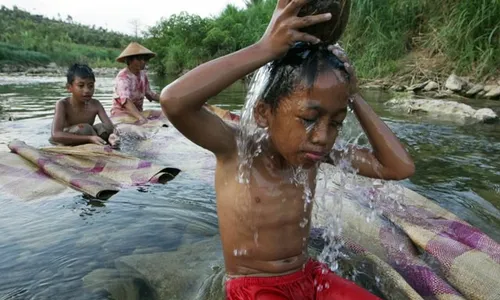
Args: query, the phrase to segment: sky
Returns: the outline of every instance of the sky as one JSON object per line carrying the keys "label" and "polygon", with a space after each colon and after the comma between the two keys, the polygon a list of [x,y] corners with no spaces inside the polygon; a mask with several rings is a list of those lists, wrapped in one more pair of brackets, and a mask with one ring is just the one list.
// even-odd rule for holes
{"label": "sky", "polygon": [[58,18],[58,13],[64,21],[69,14],[74,21],[83,24],[100,26],[109,30],[130,34],[135,34],[134,24],[138,24],[142,30],[146,30],[149,26],[153,26],[163,18],[185,11],[192,14],[196,14],[204,17],[216,15],[222,11],[227,4],[233,4],[239,7],[244,7],[244,0],[142,0],[136,1],[124,0],[120,1],[114,0],[82,0],[78,1],[72,0],[0,0],[0,4],[10,8],[14,6],[34,14],[38,14],[50,17]]}

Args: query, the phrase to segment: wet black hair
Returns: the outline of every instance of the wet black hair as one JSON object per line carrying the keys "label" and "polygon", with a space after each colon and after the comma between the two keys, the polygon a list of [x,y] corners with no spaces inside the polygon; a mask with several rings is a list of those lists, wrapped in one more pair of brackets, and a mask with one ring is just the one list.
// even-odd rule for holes
{"label": "wet black hair", "polygon": [[92,69],[87,65],[85,64],[74,63],[68,70],[66,75],[68,84],[72,84],[75,79],[75,77],[81,77],[79,78],[85,79],[89,78],[95,81],[95,76]]}
{"label": "wet black hair", "polygon": [[263,102],[270,105],[273,112],[277,109],[281,100],[289,95],[300,87],[308,89],[312,88],[318,75],[335,69],[343,71],[346,79],[349,80],[349,75],[342,61],[330,50],[328,50],[327,45],[321,44],[313,45],[308,43],[298,42],[290,49],[285,56],[272,62],[267,66],[269,73],[269,77],[260,98]]}

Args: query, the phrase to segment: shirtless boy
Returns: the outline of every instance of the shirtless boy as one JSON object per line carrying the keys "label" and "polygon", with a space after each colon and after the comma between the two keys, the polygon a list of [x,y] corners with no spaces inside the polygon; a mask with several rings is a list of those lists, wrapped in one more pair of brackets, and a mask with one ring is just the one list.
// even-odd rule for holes
{"label": "shirtless boy", "polygon": [[[378,299],[367,291],[333,273],[324,265],[307,257],[307,241],[310,233],[311,205],[305,207],[304,198],[305,186],[309,186],[314,194],[318,165],[322,162],[334,163],[346,155],[350,156],[352,165],[364,176],[392,180],[407,178],[414,173],[413,161],[395,135],[363,99],[358,90],[354,72],[346,57],[337,48],[322,46],[317,38],[299,31],[298,29],[330,19],[330,14],[297,17],[298,11],[308,0],[279,0],[268,29],[258,42],[241,50],[201,65],[163,89],[160,99],[163,110],[176,128],[193,142],[215,154],[217,162],[215,182],[219,223],[227,276],[226,295],[228,299]],[[240,183],[238,176],[239,161],[237,140],[240,128],[222,120],[203,107],[205,102],[242,77],[271,62],[268,85],[255,105],[253,117],[257,126],[268,132],[268,138],[261,142],[261,153],[253,159],[248,183]],[[347,153],[332,150],[340,128],[349,108],[352,109],[368,137],[374,151],[351,146]],[[297,168],[306,171],[306,184],[297,184],[290,180]],[[303,219],[310,221],[304,226]]]}
{"label": "shirtless boy", "polygon": [[[102,145],[109,143],[113,146],[117,146],[118,140],[117,135],[113,133],[114,127],[110,119],[107,115],[101,103],[97,100],[92,98],[94,93],[95,77],[91,68],[83,64],[75,64],[69,68],[67,75],[67,88],[71,96],[60,100],[56,103],[54,119],[53,118],[51,137],[49,141],[54,144],[71,145],[77,145],[91,143]],[[96,116],[98,116],[102,123],[94,125]]]}

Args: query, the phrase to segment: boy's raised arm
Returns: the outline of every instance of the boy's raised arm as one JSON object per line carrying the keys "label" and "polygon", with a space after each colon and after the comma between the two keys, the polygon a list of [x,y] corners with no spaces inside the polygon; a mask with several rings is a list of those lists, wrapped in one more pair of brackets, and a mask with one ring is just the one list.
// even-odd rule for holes
{"label": "boy's raised arm", "polygon": [[[358,170],[359,175],[372,178],[377,178],[389,180],[401,180],[412,176],[415,170],[415,166],[411,157],[399,140],[388,126],[384,123],[363,98],[359,92],[357,84],[357,79],[353,68],[346,56],[339,48],[333,46],[332,50],[338,57],[346,63],[346,69],[350,75],[351,95],[351,107],[366,134],[373,149],[373,152],[367,149],[351,146],[347,152],[347,157],[351,159],[352,166]],[[346,153],[341,151],[333,151],[332,156],[333,161],[328,162],[334,163],[346,155]]]}
{"label": "boy's raised arm", "polygon": [[[352,166],[358,170],[359,175],[372,178],[378,178],[388,180],[401,180],[409,177],[413,175],[415,168],[413,161],[409,154],[399,140],[390,129],[376,114],[373,110],[359,94],[353,95],[352,107],[356,116],[367,136],[373,148],[373,152],[368,149],[360,148],[352,146],[348,150],[347,157],[351,159]],[[346,155],[346,152],[334,151],[333,156],[334,161]]]}
{"label": "boy's raised arm", "polygon": [[212,61],[199,66],[165,88],[162,92],[160,98],[162,109],[174,126],[189,139],[200,146],[218,155],[231,154],[236,146],[234,136],[235,132],[230,126],[217,116],[203,107],[207,100],[214,96],[245,75],[251,72],[267,62],[270,58],[269,53],[257,44],[237,52]]}
{"label": "boy's raised arm", "polygon": [[192,141],[218,155],[233,154],[236,146],[235,137],[235,132],[231,127],[218,117],[203,107],[207,100],[216,95],[242,77],[283,54],[297,41],[318,42],[317,38],[297,30],[301,28],[331,19],[331,14],[302,17],[297,17],[298,11],[308,0],[279,0],[271,21],[264,35],[259,42],[239,51],[206,63],[189,72],[163,89],[160,98],[162,109],[174,126]]}

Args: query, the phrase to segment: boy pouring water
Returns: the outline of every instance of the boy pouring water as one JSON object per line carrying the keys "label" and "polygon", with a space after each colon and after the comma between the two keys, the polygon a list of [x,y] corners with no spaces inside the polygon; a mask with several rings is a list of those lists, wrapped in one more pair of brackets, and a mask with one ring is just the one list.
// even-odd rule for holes
{"label": "boy pouring water", "polygon": [[[244,49],[201,65],[166,87],[161,94],[161,105],[172,124],[190,140],[215,154],[217,161],[215,180],[219,224],[227,274],[226,293],[228,299],[377,299],[373,295],[352,283],[337,276],[324,265],[309,258],[307,252],[312,205],[306,205],[305,189],[314,194],[318,165],[323,162],[335,163],[347,155],[351,158],[353,167],[363,176],[392,180],[407,178],[414,173],[413,161],[397,138],[364,100],[358,90],[354,71],[339,48],[323,46],[317,38],[298,29],[331,19],[331,14],[297,17],[297,13],[307,0],[288,1],[279,0],[268,29],[258,42]],[[239,178],[238,138],[242,128],[222,120],[204,107],[205,102],[239,79],[270,62],[269,79],[253,110],[253,116],[256,125],[267,133],[267,137],[258,141],[259,151],[249,167],[248,181],[242,182]],[[353,110],[370,141],[374,151],[352,147],[346,153],[332,149],[349,107]],[[291,180],[299,169],[306,179],[300,184]]]}

